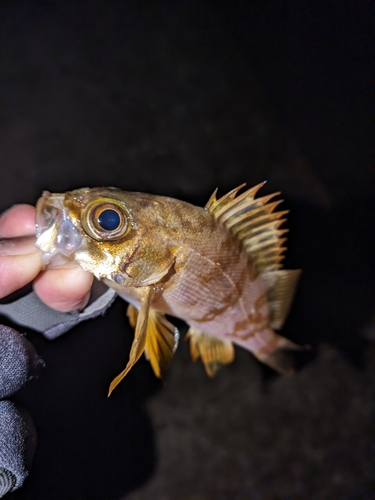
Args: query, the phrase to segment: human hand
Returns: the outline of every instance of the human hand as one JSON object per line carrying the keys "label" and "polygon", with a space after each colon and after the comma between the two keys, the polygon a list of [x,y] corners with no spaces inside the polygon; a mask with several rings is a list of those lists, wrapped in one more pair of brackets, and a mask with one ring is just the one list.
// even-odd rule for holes
{"label": "human hand", "polygon": [[[44,270],[40,251],[35,246],[35,208],[28,205],[17,205],[4,213],[0,220],[0,299],[34,281],[34,289],[39,298],[49,306],[63,312],[84,308],[89,298],[93,277],[74,264],[67,264],[56,269]],[[38,374],[43,363],[32,344],[14,329],[0,325],[0,497],[20,487],[27,476],[36,444],[36,434],[31,418],[23,409],[4,399],[20,389],[26,381]]]}
{"label": "human hand", "polygon": [[0,219],[0,298],[4,297],[33,281],[34,291],[43,302],[50,307],[62,312],[66,312],[84,308],[89,299],[93,276],[74,263],[67,262],[61,267],[44,270],[41,253],[35,246],[35,208],[29,205],[16,205],[3,214]]}

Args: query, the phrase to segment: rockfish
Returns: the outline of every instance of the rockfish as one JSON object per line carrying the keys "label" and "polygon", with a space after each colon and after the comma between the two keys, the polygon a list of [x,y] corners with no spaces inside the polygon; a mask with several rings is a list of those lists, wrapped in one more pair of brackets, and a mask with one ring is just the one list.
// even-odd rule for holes
{"label": "rockfish", "polygon": [[217,200],[215,190],[204,209],[173,198],[135,192],[127,192],[114,188],[84,188],[61,194],[44,192],[37,204],[37,247],[43,252],[46,263],[58,255],[75,262],[114,290],[129,303],[128,314],[131,325],[135,327],[135,334],[126,368],[111,382],[109,394],[145,352],[156,376],[162,378],[169,366],[178,342],[178,331],[164,315],[170,315],[184,320],[190,327],[187,335],[193,360],[201,357],[208,375],[213,376],[219,367],[234,361],[234,344],[249,350],[261,361],[283,374],[293,371],[292,363],[284,349],[300,349],[297,345],[276,333],[283,325],[289,310],[300,270],[282,270],[286,229],[280,229],[287,211],[274,211],[281,201],[271,201],[278,193],[255,198],[263,182],[239,195],[242,185]]}

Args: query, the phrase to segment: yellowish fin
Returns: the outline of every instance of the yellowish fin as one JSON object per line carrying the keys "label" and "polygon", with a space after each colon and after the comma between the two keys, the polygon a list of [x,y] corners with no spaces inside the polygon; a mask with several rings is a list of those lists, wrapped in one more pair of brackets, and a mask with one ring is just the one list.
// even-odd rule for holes
{"label": "yellowish fin", "polygon": [[206,209],[211,212],[217,220],[228,228],[249,256],[253,264],[259,273],[280,269],[283,258],[283,252],[287,249],[283,245],[285,238],[281,238],[288,230],[278,228],[287,220],[281,217],[289,211],[274,212],[275,208],[280,204],[282,200],[270,203],[271,199],[280,194],[279,192],[255,199],[256,194],[265,183],[261,183],[237,196],[238,192],[244,185],[238,187],[216,201],[216,190],[206,205]]}
{"label": "yellowish fin", "polygon": [[261,276],[265,286],[270,315],[270,324],[272,328],[280,329],[285,321],[292,302],[297,282],[301,272],[300,270],[281,270],[284,257],[286,237],[282,237],[288,230],[279,228],[287,219],[282,217],[289,211],[274,211],[282,200],[270,202],[271,199],[280,194],[279,192],[259,198],[254,198],[264,183],[261,183],[237,196],[238,192],[244,185],[238,187],[217,200],[215,191],[206,205],[206,209],[210,211],[218,221],[225,225],[239,242],[254,266]]}
{"label": "yellowish fin", "polygon": [[[158,312],[150,308],[149,315],[145,351],[146,358],[148,359],[156,376],[162,379],[164,378],[169,367],[175,351],[178,345],[179,337],[179,332],[177,328],[166,319],[164,314]],[[131,327],[137,323],[138,311],[133,305],[129,305],[127,313]]]}
{"label": "yellowish fin", "polygon": [[159,378],[164,378],[169,367],[175,351],[178,345],[179,337],[179,330],[167,320],[163,314],[153,310],[150,306],[154,293],[150,286],[148,294],[141,302],[140,310],[130,304],[127,311],[130,325],[135,328],[135,334],[129,357],[127,367],[111,382],[108,396],[127,374],[144,352],[151,365],[155,375]]}
{"label": "yellowish fin", "polygon": [[186,338],[190,340],[190,350],[193,361],[196,361],[200,356],[205,367],[206,372],[209,377],[213,377],[222,366],[231,363],[234,359],[234,348],[232,342],[227,339],[221,339],[205,333],[193,327],[191,327],[188,331]]}
{"label": "yellowish fin", "polygon": [[145,292],[141,302],[139,313],[136,319],[135,333],[129,357],[129,360],[124,370],[117,376],[113,380],[110,385],[108,395],[109,396],[115,388],[127,374],[137,361],[139,360],[145,349],[146,343],[148,322],[150,306],[155,293],[153,287],[145,287]]}
{"label": "yellowish fin", "polygon": [[300,270],[279,270],[261,274],[266,288],[267,299],[270,317],[270,326],[277,330],[282,327],[289,312],[294,295],[296,286],[301,272]]}
{"label": "yellowish fin", "polygon": [[127,316],[131,327],[135,328],[137,323],[139,312],[137,308],[131,304],[129,304],[127,310]]}

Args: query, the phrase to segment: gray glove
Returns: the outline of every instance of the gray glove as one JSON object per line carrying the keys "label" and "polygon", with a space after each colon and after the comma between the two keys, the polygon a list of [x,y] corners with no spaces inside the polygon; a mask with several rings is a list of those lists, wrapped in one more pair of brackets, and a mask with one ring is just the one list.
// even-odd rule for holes
{"label": "gray glove", "polygon": [[[13,491],[21,486],[28,474],[36,446],[36,433],[31,418],[26,411],[9,401],[3,399],[15,393],[30,379],[38,375],[44,363],[37,353],[33,345],[23,336],[14,329],[0,325],[0,499],[8,492]],[[39,300],[35,294],[31,293],[10,304],[0,304],[0,314],[7,316],[14,322],[41,332],[49,339],[53,339],[63,334],[81,321],[103,314],[115,299],[117,293],[96,281],[92,290],[90,303],[83,312],[62,313],[52,310]]]}
{"label": "gray glove", "polygon": [[[25,411],[7,400],[0,400],[0,498],[10,491],[16,489],[23,484],[28,472],[36,446],[36,432],[31,419]],[[0,399],[9,396],[20,389],[26,381],[38,375],[43,364],[33,345],[14,329],[0,325]]]}

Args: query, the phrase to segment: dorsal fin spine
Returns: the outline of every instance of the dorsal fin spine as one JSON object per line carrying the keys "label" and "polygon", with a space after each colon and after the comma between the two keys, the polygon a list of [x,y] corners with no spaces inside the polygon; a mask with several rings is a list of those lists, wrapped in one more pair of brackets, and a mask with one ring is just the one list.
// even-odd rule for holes
{"label": "dorsal fin spine", "polygon": [[276,213],[261,215],[253,219],[250,217],[240,222],[240,224],[233,224],[230,228],[233,233],[236,237],[241,237],[241,233],[249,231],[253,231],[258,230],[266,224],[273,224],[276,229],[288,219],[281,219],[282,216],[289,212],[287,211],[281,211]]}
{"label": "dorsal fin spine", "polygon": [[[287,238],[270,238],[263,240],[256,243],[250,240],[246,241],[243,246],[246,252],[246,246],[251,245],[251,250],[254,252],[260,252],[265,253],[268,247],[273,248],[276,252],[276,250],[280,250],[285,251],[286,247],[281,246],[287,241]],[[276,242],[279,247],[280,248],[275,248],[275,244]]]}
{"label": "dorsal fin spine", "polygon": [[264,223],[264,221],[275,220],[279,219],[283,215],[280,211],[273,214],[264,214],[262,210],[256,209],[254,214],[243,213],[239,216],[237,220],[231,220],[227,221],[227,225],[235,235],[246,226],[251,225],[255,226]]}
{"label": "dorsal fin spine", "polygon": [[246,222],[246,224],[252,221],[260,220],[258,221],[261,222],[261,218],[269,220],[279,218],[288,211],[281,212],[277,212],[273,213],[273,210],[280,204],[282,200],[277,200],[279,201],[269,204],[269,209],[266,205],[267,208],[263,205],[257,207],[251,210],[247,210],[248,208],[241,210],[241,213],[238,215],[235,214],[225,220],[225,225],[232,230],[236,230],[240,224],[242,227]]}
{"label": "dorsal fin spine", "polygon": [[290,211],[286,210],[277,212],[274,211],[283,200],[269,201],[281,193],[274,193],[255,199],[257,192],[265,183],[261,183],[236,196],[243,185],[236,188],[216,201],[216,189],[206,206],[207,210],[214,216],[217,221],[225,226],[237,240],[248,257],[250,262],[263,279],[266,287],[267,298],[270,305],[270,319],[275,328],[280,328],[287,315],[299,273],[298,271],[282,270],[282,262],[285,257],[284,253],[287,249],[284,245],[286,241],[285,235],[289,229],[279,229],[286,220],[285,215]]}
{"label": "dorsal fin spine", "polygon": [[248,234],[242,238],[242,243],[249,240],[258,241],[262,241],[271,237],[273,237],[277,239],[281,236],[290,231],[287,228],[283,229],[276,229],[274,222],[269,225],[267,223],[267,227],[261,228],[256,228]]}
{"label": "dorsal fin spine", "polygon": [[239,198],[238,196],[238,202],[236,198],[233,203],[230,207],[226,207],[222,212],[217,215],[217,220],[222,223],[225,223],[227,219],[234,215],[243,209],[249,212],[254,209],[262,206],[269,213],[273,211],[269,209],[267,203],[274,197],[281,193],[277,192],[260,198],[247,200],[242,194]]}
{"label": "dorsal fin spine", "polygon": [[206,209],[210,211],[211,207],[217,202],[216,195],[218,191],[218,188],[216,188],[214,192],[212,194],[205,207]]}
{"label": "dorsal fin spine", "polygon": [[234,199],[235,199],[236,195],[240,189],[246,185],[246,183],[244,183],[231,191],[222,197],[218,200],[217,201],[216,199],[211,208],[215,213],[219,213],[219,211],[224,209],[226,205],[232,201]]}
{"label": "dorsal fin spine", "polygon": [[233,201],[236,205],[239,199],[241,201],[245,194],[245,198],[247,197],[251,200],[253,200],[257,192],[265,184],[263,183],[259,184],[250,189],[246,191],[236,198],[236,195],[240,189],[247,184],[244,183],[231,191],[215,202],[210,208],[211,213],[215,214],[215,218],[218,219],[221,215],[228,208],[226,207],[230,204],[232,207]]}

